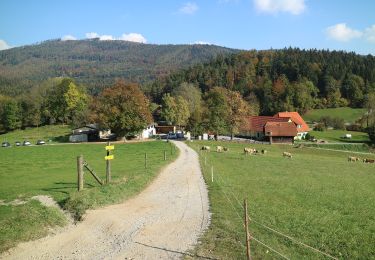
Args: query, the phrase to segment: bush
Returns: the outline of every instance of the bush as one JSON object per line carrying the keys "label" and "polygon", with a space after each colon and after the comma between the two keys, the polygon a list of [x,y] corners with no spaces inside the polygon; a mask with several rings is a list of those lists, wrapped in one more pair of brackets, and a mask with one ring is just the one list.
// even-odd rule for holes
{"label": "bush", "polygon": [[319,123],[315,125],[314,128],[315,131],[325,131],[326,129],[325,125],[323,123]]}
{"label": "bush", "polygon": [[358,124],[352,124],[347,126],[346,125],[346,130],[349,131],[355,131],[359,132],[363,131],[363,128]]}
{"label": "bush", "polygon": [[331,126],[335,129],[340,130],[344,130],[345,128],[345,124],[344,119],[340,118],[332,118]]}

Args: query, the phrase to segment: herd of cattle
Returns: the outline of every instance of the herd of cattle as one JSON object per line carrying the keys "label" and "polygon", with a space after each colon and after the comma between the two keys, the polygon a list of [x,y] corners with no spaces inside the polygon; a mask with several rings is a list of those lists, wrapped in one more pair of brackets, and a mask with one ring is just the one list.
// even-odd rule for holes
{"label": "herd of cattle", "polygon": [[[258,149],[246,147],[243,149],[245,155],[252,155],[261,153],[262,154],[266,154],[267,152],[268,151],[263,149],[260,151],[256,150]],[[229,151],[229,148],[228,147],[220,146],[216,146],[216,152],[222,153],[220,152],[225,152]],[[348,162],[352,162],[361,161],[361,160],[360,158],[352,156],[349,156],[348,158]],[[289,152],[283,152],[282,156],[290,159],[293,157],[291,153]],[[202,146],[200,150],[209,152],[211,150],[210,146]],[[375,161],[374,159],[370,159],[366,158],[362,160],[365,163],[374,163]]]}
{"label": "herd of cattle", "polygon": [[[257,149],[253,148],[245,147],[244,149],[244,153],[245,155],[262,154],[266,154],[267,152],[267,150],[263,149],[259,151]],[[229,151],[229,148],[227,147],[220,146],[216,146],[216,152],[225,152]],[[207,151],[208,153],[211,149],[210,146],[202,146],[201,149],[203,151]],[[283,152],[283,156],[285,157],[292,158],[292,154],[288,152]]]}
{"label": "herd of cattle", "polygon": [[[357,157],[351,156],[348,157],[348,162],[352,162],[361,161],[361,159]],[[371,159],[366,158],[362,159],[362,162],[367,163],[374,163],[375,161],[374,159]]]}

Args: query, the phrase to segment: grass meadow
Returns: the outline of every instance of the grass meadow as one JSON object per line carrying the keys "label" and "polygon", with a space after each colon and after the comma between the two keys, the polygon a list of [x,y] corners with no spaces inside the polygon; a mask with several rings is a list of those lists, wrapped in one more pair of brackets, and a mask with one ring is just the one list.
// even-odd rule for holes
{"label": "grass meadow", "polygon": [[[324,259],[328,257],[313,251],[271,231],[263,226],[270,227],[332,256],[341,259],[369,259],[375,256],[375,165],[360,162],[352,163],[347,162],[348,153],[307,148],[294,148],[288,145],[260,145],[225,142],[198,142],[188,143],[191,147],[197,150],[201,145],[210,145],[212,150],[217,144],[229,147],[229,153],[219,153],[212,151],[208,153],[200,152],[200,162],[209,191],[210,206],[212,214],[211,225],[194,251],[196,255],[222,259],[246,259],[245,234],[243,226],[243,212],[242,204],[245,197],[248,201],[248,210],[250,217],[250,233],[256,239],[264,243],[268,248],[251,239],[251,252],[253,259],[277,259],[285,257],[291,259]],[[251,147],[260,150],[265,148],[268,152],[264,155],[254,155],[244,156],[243,147]],[[289,159],[282,156],[283,151],[292,152],[293,158]],[[211,165],[214,172],[214,182],[211,182]],[[375,158],[374,154],[364,156],[367,158]]]}
{"label": "grass meadow", "polygon": [[72,133],[70,126],[66,125],[46,125],[48,126],[35,127],[31,128],[27,128],[23,130],[17,130],[4,134],[0,134],[0,142],[5,142],[5,141],[9,142],[13,147],[16,141],[22,142],[27,140],[34,144],[39,140],[43,140],[47,143],[54,143],[67,142],[70,134]]}
{"label": "grass meadow", "polygon": [[[325,140],[329,142],[333,142],[354,143],[365,143],[370,141],[367,133],[361,132],[350,131],[342,130],[327,130],[323,131],[310,131],[309,134],[313,136],[317,139],[320,139]],[[353,138],[347,139],[342,137],[346,135],[344,134],[351,134]]]}
{"label": "grass meadow", "polygon": [[353,123],[358,119],[362,117],[365,112],[365,109],[359,108],[356,109],[347,107],[339,107],[341,108],[336,108],[316,109],[312,110],[303,115],[303,119],[306,121],[311,122],[315,121],[315,122],[319,121],[320,118],[324,116],[329,116],[333,118],[340,118],[344,119],[345,122],[349,123]]}
{"label": "grass meadow", "polygon": [[[112,181],[110,185],[100,186],[86,170],[84,175],[85,183],[83,192],[77,192],[77,156],[81,154],[102,180],[105,180],[105,144],[60,144],[39,146],[21,147],[0,148],[0,180],[1,184],[0,199],[6,203],[17,199],[26,200],[35,195],[48,195],[52,197],[63,207],[68,210],[78,219],[83,215],[86,209],[120,202],[144,189],[162,168],[176,158],[178,153],[170,143],[159,141],[149,141],[151,142],[115,144],[114,154],[115,158],[112,162]],[[65,225],[65,218],[56,210],[44,207],[38,201],[30,201],[25,204],[16,206],[12,205],[0,205],[0,252],[12,247],[18,242],[44,236],[50,226]],[[147,170],[144,164],[145,153],[147,153]],[[167,160],[164,162],[164,149],[167,153]]]}

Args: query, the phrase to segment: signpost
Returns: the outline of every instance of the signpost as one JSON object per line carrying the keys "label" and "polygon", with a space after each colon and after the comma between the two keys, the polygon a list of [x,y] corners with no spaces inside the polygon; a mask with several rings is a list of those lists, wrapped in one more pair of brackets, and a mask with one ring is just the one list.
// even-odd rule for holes
{"label": "signpost", "polygon": [[110,142],[107,142],[107,146],[105,148],[106,152],[106,156],[104,157],[106,161],[106,182],[107,184],[110,183],[111,179],[111,160],[115,159],[114,158],[114,155],[109,153],[114,150],[114,145],[111,145]]}

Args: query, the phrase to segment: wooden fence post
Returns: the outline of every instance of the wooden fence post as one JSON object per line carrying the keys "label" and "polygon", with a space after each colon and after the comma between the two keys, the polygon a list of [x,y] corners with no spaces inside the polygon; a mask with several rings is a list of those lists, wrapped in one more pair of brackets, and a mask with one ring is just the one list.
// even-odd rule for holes
{"label": "wooden fence post", "polygon": [[83,167],[83,156],[81,155],[77,157],[77,171],[78,181],[77,179],[78,183],[78,191],[84,190],[83,189],[83,180],[84,182],[83,175],[84,174]]}
{"label": "wooden fence post", "polygon": [[144,158],[144,166],[146,170],[147,168],[147,153],[145,153]]}
{"label": "wooden fence post", "polygon": [[250,245],[250,238],[248,228],[248,220],[247,205],[247,201],[248,200],[244,199],[244,216],[246,237],[246,251],[247,259],[250,260],[251,260]]}
{"label": "wooden fence post", "polygon": [[[111,160],[106,160],[106,184],[109,184],[111,180]],[[110,152],[108,149],[107,151],[107,156],[111,155],[110,154]],[[110,142],[107,142],[107,146],[110,146]]]}

